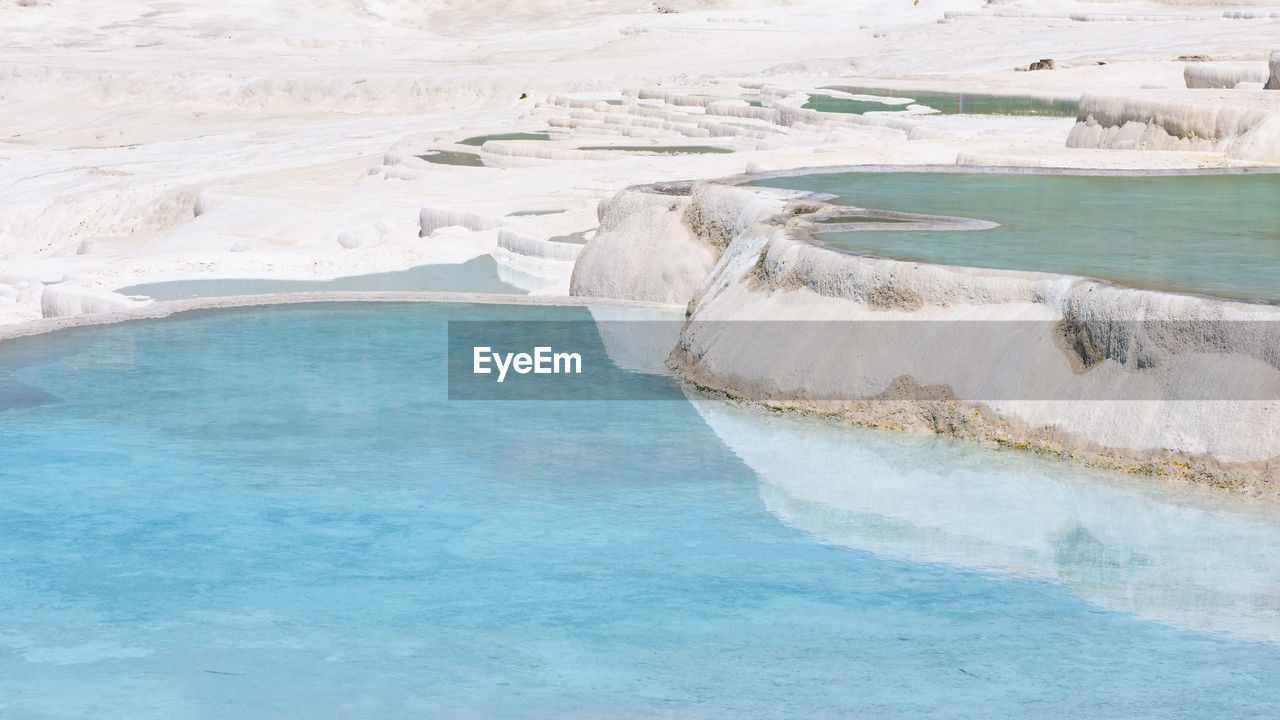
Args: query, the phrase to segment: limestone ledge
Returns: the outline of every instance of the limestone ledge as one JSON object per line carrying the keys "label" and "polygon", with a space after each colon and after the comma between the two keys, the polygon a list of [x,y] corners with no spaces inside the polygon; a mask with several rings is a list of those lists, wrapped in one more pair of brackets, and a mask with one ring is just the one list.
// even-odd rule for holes
{"label": "limestone ledge", "polygon": [[[814,221],[850,214],[851,208],[827,205],[823,196],[743,186],[744,176],[726,180],[630,188],[602,205],[601,231],[583,251],[573,279],[573,294],[687,304],[687,321],[667,362],[682,378],[705,390],[776,409],[833,416],[860,425],[933,432],[1044,453],[1085,464],[1267,494],[1280,491],[1280,307],[1129,288],[1089,278],[1043,273],[954,267],[852,255],[821,246],[816,233],[840,227]],[[917,216],[900,219],[983,227],[972,219]]]}
{"label": "limestone ledge", "polygon": [[[1280,164],[1280,94],[1264,90],[1199,90],[1155,91],[1123,96],[1088,94],[1081,97],[1077,121],[1067,138],[1067,146],[1073,148],[1129,149],[1220,152],[1229,160],[1263,164]],[[1270,72],[1274,79],[1275,64]]]}

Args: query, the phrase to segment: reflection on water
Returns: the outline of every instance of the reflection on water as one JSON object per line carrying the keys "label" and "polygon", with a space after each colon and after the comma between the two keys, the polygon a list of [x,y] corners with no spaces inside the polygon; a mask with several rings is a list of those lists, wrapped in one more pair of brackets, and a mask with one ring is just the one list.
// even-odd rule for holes
{"label": "reflection on water", "polygon": [[1190,629],[1228,633],[1248,638],[1280,642],[1280,524],[1235,502],[1153,481],[1127,484],[1112,476],[1012,452],[998,452],[932,436],[917,437],[851,428],[821,421],[771,415],[693,396],[694,406],[719,437],[760,476],[763,502],[785,523],[836,544],[903,561],[930,563],[1059,582],[1090,603]]}

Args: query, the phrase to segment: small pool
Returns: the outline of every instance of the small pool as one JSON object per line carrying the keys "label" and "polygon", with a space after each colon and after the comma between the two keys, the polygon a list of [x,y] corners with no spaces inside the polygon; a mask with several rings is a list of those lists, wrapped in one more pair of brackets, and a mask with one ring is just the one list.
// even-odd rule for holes
{"label": "small pool", "polygon": [[608,145],[606,146],[584,146],[577,149],[587,151],[608,151],[665,154],[724,154],[733,153],[732,149],[714,146],[700,145],[678,146],[618,146]]}
{"label": "small pool", "polygon": [[523,210],[512,212],[507,216],[511,217],[542,216],[548,215],[559,214],[567,211],[567,209],[561,208],[559,209],[547,209]]}
{"label": "small pool", "polygon": [[417,157],[429,163],[445,165],[469,167],[485,167],[484,162],[478,153],[459,151],[432,151]]}
{"label": "small pool", "polygon": [[198,279],[141,284],[120,288],[117,292],[126,295],[142,295],[158,300],[170,300],[191,298],[315,291],[363,291],[367,292],[416,291],[499,293],[524,293],[521,288],[500,278],[498,265],[490,255],[484,255],[460,264],[430,264],[399,271],[344,277],[328,280],[288,280],[244,278],[236,279]]}
{"label": "small pool", "polygon": [[580,231],[564,235],[554,236],[547,239],[551,242],[556,242],[573,244],[584,245],[588,242],[586,235],[594,231],[595,227],[591,229]]}
{"label": "small pool", "polygon": [[[1014,96],[858,87],[835,86],[824,88],[855,95],[877,96],[888,98],[909,98],[916,104],[928,106],[944,114],[960,114],[1075,117],[1078,113],[1078,102],[1073,100],[1049,99],[1024,96]],[[891,111],[904,109],[905,105],[887,105],[868,101],[843,99],[815,94],[804,107],[832,112],[855,113],[860,114],[870,111]]]}
{"label": "small pool", "polygon": [[[907,718],[1274,717],[1280,715],[1279,529],[1273,520],[1018,454],[970,447],[943,439],[810,425],[708,399],[519,402],[450,400],[444,375],[449,320],[591,321],[587,309],[417,304],[291,306],[183,314],[170,319],[77,329],[0,344],[0,714],[17,718],[328,718],[451,717]],[[603,366],[601,371],[671,398],[671,380]],[[581,334],[574,341],[592,364],[607,363],[607,349]]]}
{"label": "small pool", "polygon": [[550,141],[550,134],[546,132],[515,132],[513,133],[504,133],[484,135],[472,137],[459,141],[459,144],[471,146],[482,146],[485,142],[492,141]]}
{"label": "small pool", "polygon": [[763,180],[754,184],[836,194],[835,203],[863,208],[972,218],[1000,223],[998,228],[986,230],[878,230],[822,233],[821,238],[830,246],[856,253],[952,265],[1043,271],[1095,277],[1133,286],[1280,304],[1280,203],[1280,174],[1261,172],[1148,176],[1084,175],[978,172],[862,172],[809,174]]}
{"label": "small pool", "polygon": [[847,114],[863,114],[869,112],[901,112],[906,110],[908,105],[904,104],[845,98],[840,98],[818,94],[814,94],[800,107],[820,111]]}

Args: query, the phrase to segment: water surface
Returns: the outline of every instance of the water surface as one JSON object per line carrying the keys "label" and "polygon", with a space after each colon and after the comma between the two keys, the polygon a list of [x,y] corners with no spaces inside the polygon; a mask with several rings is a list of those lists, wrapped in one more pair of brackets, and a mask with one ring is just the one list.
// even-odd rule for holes
{"label": "water surface", "polygon": [[468,138],[460,141],[459,144],[471,146],[481,146],[486,142],[491,140],[498,141],[514,141],[518,140],[531,141],[547,141],[551,139],[548,132],[514,132],[512,133],[502,133],[477,136]]}
{"label": "water surface", "polygon": [[[23,718],[547,718],[1276,717],[1280,712],[1276,528],[1269,520],[1028,458],[939,440],[834,427],[838,435],[714,401],[541,402],[449,401],[445,387],[445,329],[448,319],[589,319],[581,308],[379,304],[296,306],[185,314],[165,320],[88,328],[0,343],[0,378],[33,399],[0,411],[0,716]],[[585,357],[600,363],[607,351],[581,337]],[[664,377],[639,378],[670,389]]]}
{"label": "water surface", "polygon": [[732,149],[714,146],[700,145],[676,146],[622,146],[608,145],[606,146],[585,146],[577,149],[588,151],[610,151],[667,154],[724,154],[733,153]]}
{"label": "water surface", "polygon": [[820,111],[847,114],[863,114],[869,112],[901,112],[906,110],[907,105],[869,100],[831,97],[827,95],[814,94],[800,107]]}
{"label": "water surface", "polygon": [[821,238],[831,246],[856,253],[953,265],[1043,271],[1096,277],[1128,285],[1280,304],[1280,189],[1280,173],[1259,173],[1140,176],[954,172],[854,172],[804,175],[767,179],[754,184],[836,194],[838,204],[874,209],[974,218],[999,223],[1000,227],[987,230],[878,230],[823,233]]}
{"label": "water surface", "polygon": [[432,151],[417,157],[429,163],[455,166],[474,167],[485,167],[484,162],[478,153],[459,151]]}
{"label": "water surface", "polygon": [[[1078,113],[1078,102],[1073,100],[1047,99],[1025,96],[1014,96],[860,87],[833,86],[825,89],[835,90],[855,95],[877,96],[888,98],[909,98],[916,104],[928,106],[943,114],[958,114],[1075,117]],[[810,101],[815,109],[833,112],[852,112],[860,114],[867,111],[902,109],[904,105],[886,107],[878,103],[869,104],[865,101],[843,100],[828,96],[814,95]]]}
{"label": "water surface", "polygon": [[288,280],[253,278],[201,279],[147,283],[120,288],[117,292],[126,295],[140,295],[160,300],[314,291],[362,291],[366,292],[417,291],[500,293],[524,293],[525,289],[501,278],[499,267],[491,256],[484,255],[460,264],[430,264],[399,271],[344,277],[328,280]]}

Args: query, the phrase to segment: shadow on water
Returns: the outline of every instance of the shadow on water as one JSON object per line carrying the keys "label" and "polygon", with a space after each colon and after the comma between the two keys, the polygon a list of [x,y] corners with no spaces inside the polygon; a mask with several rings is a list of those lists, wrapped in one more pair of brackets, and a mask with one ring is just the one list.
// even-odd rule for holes
{"label": "shadow on water", "polygon": [[0,376],[0,412],[16,408],[29,408],[61,402],[61,398],[39,388],[30,386],[10,378]]}

